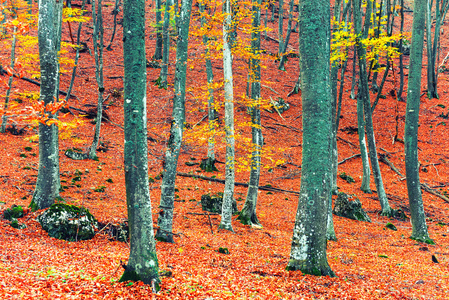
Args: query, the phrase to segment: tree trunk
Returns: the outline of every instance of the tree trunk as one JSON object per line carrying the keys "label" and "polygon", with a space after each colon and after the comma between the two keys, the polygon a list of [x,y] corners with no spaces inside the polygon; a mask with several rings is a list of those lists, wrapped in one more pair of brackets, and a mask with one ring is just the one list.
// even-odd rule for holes
{"label": "tree trunk", "polygon": [[[51,103],[58,98],[59,84],[59,71],[58,52],[60,48],[62,13],[63,2],[52,0],[39,0],[39,7],[38,34],[41,78],[40,95],[40,100],[47,104]],[[48,208],[54,203],[56,197],[59,197],[60,180],[59,173],[59,158],[58,129],[55,124],[49,125],[39,122],[39,165],[36,186],[30,206],[34,210]],[[58,117],[47,112],[45,112],[50,114],[49,119]]]}
{"label": "tree trunk", "polygon": [[[290,0],[289,9],[289,16],[287,28],[287,34],[285,40],[285,41],[282,46],[282,48],[280,52],[280,58],[279,69],[285,71],[285,66],[286,57],[285,53],[287,49],[290,37],[292,30],[293,10],[294,4],[294,0]],[[280,40],[280,44],[281,46],[281,42]]]}
{"label": "tree trunk", "polygon": [[418,149],[418,137],[419,117],[421,86],[422,60],[426,9],[426,0],[416,0],[414,7],[410,61],[408,88],[404,137],[405,141],[405,160],[407,184],[411,216],[412,228],[412,234],[411,238],[422,242],[433,243],[429,236],[426,223],[426,217],[424,211],[419,174]]}
{"label": "tree trunk", "polygon": [[[208,115],[209,129],[211,136],[208,140],[208,148],[207,157],[210,169],[211,170],[215,169],[213,165],[215,161],[215,150],[214,152],[215,144],[215,137],[214,139],[217,118],[216,113],[214,101],[213,74],[212,63],[211,63],[209,47],[209,37],[206,33],[203,37],[203,42],[205,46],[205,61],[207,78],[208,92]],[[201,27],[207,27],[208,25],[205,17],[203,16],[201,19]],[[205,8],[205,4],[200,4],[199,8],[201,13],[204,13]],[[210,15],[210,8],[209,13]]]}
{"label": "tree trunk", "polygon": [[163,176],[163,180],[161,186],[161,194],[160,207],[161,211],[158,218],[158,230],[156,234],[156,239],[166,242],[174,242],[172,233],[175,185],[177,165],[182,141],[185,119],[185,93],[187,62],[188,39],[192,0],[182,0],[181,7],[180,18],[178,21],[178,35],[176,55],[176,71],[175,75],[173,104],[172,121],[170,130],[170,134],[165,155]]}
{"label": "tree trunk", "polygon": [[363,174],[362,177],[362,181],[360,189],[364,192],[371,194],[372,192],[370,186],[370,177],[371,171],[370,167],[366,141],[365,136],[365,123],[363,107],[363,101],[361,98],[361,92],[359,89],[357,97],[357,117],[358,131],[359,145],[361,153]]}
{"label": "tree trunk", "polygon": [[[6,131],[6,127],[8,118],[6,114],[8,108],[10,95],[14,76],[15,75],[11,74],[8,80],[8,86],[5,97],[4,108],[4,114],[2,117],[2,122],[0,131],[1,133],[5,133]],[[10,66],[11,70],[14,70],[15,60],[15,52],[17,40],[17,38],[16,33],[17,29],[14,25],[14,30],[12,43],[11,48],[11,55]]]}
{"label": "tree trunk", "polygon": [[232,17],[231,12],[231,0],[226,0],[223,5],[225,16],[223,27],[223,58],[224,80],[225,104],[225,124],[226,146],[225,189],[224,189],[221,222],[218,228],[233,231],[232,224],[232,204],[234,200],[234,193],[235,171],[234,167],[235,155],[234,126],[234,114],[233,91],[232,59],[231,48]]}
{"label": "tree trunk", "polygon": [[153,57],[154,60],[158,60],[162,59],[163,44],[162,27],[162,22],[161,1],[163,0],[155,0],[155,18],[156,40],[156,44],[155,53]]}
{"label": "tree trunk", "polygon": [[278,0],[279,4],[278,17],[278,31],[279,47],[278,54],[281,55],[283,54],[283,13],[283,7],[284,3],[283,0]]}
{"label": "tree trunk", "polygon": [[[80,22],[78,26],[77,35],[77,44],[75,58],[74,65],[72,69],[72,73],[71,78],[68,89],[67,90],[67,94],[65,99],[66,103],[69,100],[73,86],[76,75],[76,71],[79,59],[80,43],[80,39],[82,26],[83,22]],[[86,0],[82,0],[81,10],[84,10],[86,2]]]}
{"label": "tree trunk", "polygon": [[94,24],[93,39],[93,43],[95,59],[95,71],[98,88],[97,112],[96,123],[93,140],[89,150],[89,159],[98,159],[96,152],[97,151],[100,135],[101,126],[103,111],[103,96],[104,92],[103,67],[103,59],[104,33],[102,13],[102,0],[92,0],[92,19]]}
{"label": "tree trunk", "polygon": [[[115,0],[115,7],[112,13],[114,17],[113,18],[114,22],[113,23],[113,30],[109,44],[106,48],[109,51],[113,50],[112,49],[112,44],[116,33],[117,21],[117,16],[120,10],[120,0]],[[82,0],[84,1],[86,0]]]}
{"label": "tree trunk", "polygon": [[[331,192],[329,195],[328,216],[327,223],[327,230],[326,235],[328,240],[337,240],[334,227],[332,209],[332,194],[337,194],[338,192],[337,182],[338,160],[337,137],[337,95],[338,74],[339,66],[339,62],[334,62],[331,66],[330,78],[332,98],[331,96],[331,112],[332,120],[331,143],[332,166],[331,167]],[[336,0],[334,7],[334,17],[337,23],[340,21],[340,14],[341,0]],[[334,25],[335,26],[332,30],[332,34],[336,33],[338,29],[338,26]]]}
{"label": "tree trunk", "polygon": [[239,219],[243,224],[252,225],[261,225],[256,214],[256,207],[258,196],[258,190],[260,174],[261,156],[261,150],[263,146],[263,138],[261,128],[260,105],[259,107],[260,95],[260,61],[259,57],[260,47],[260,7],[263,0],[253,0],[252,14],[251,47],[250,72],[251,91],[252,107],[251,105],[252,135],[252,143],[253,149],[251,157],[251,169],[248,189],[245,203],[241,212],[240,211]]}
{"label": "tree trunk", "polygon": [[125,145],[124,154],[126,195],[130,236],[130,253],[128,262],[120,281],[141,281],[147,284],[152,284],[154,290],[159,290],[158,260],[156,254],[148,176],[147,126],[146,97],[146,68],[145,45],[145,0],[125,0],[124,5],[123,36],[124,64],[124,122]]}
{"label": "tree trunk", "polygon": [[301,188],[293,234],[290,258],[286,270],[299,270],[303,273],[321,276],[335,276],[328,263],[326,254],[327,242],[326,235],[328,206],[331,189],[331,132],[332,128],[331,119],[331,98],[329,66],[330,60],[330,0],[305,0],[300,2],[299,9],[299,46],[303,109],[303,142]]}
{"label": "tree trunk", "polygon": [[[385,191],[380,170],[377,154],[372,117],[372,113],[366,65],[366,50],[361,41],[362,38],[366,38],[371,21],[371,14],[372,2],[368,0],[365,16],[365,22],[363,34],[361,28],[361,11],[360,0],[354,0],[354,19],[355,33],[358,35],[356,39],[357,42],[356,47],[359,66],[359,75],[360,79],[359,96],[363,104],[363,108],[365,120],[365,125],[367,137],[369,153],[373,174],[377,190],[377,194],[382,208],[382,215],[387,216],[391,216],[393,212],[389,204]],[[364,132],[359,132],[359,134],[364,134]]]}
{"label": "tree trunk", "polygon": [[170,36],[169,32],[170,18],[170,7],[173,5],[172,0],[167,0],[165,5],[165,9],[164,20],[162,31],[163,39],[163,49],[162,66],[160,76],[160,82],[159,87],[167,89],[168,66],[169,62],[170,44]]}

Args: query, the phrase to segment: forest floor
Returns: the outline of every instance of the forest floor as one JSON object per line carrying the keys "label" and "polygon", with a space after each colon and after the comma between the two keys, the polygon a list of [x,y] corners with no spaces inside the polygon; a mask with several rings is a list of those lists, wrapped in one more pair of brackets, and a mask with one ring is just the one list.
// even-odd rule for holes
{"label": "forest floor", "polygon": [[[234,233],[218,230],[219,216],[194,215],[202,213],[200,201],[202,194],[222,192],[225,185],[199,179],[178,177],[174,221],[175,244],[158,242],[156,246],[160,269],[173,272],[171,277],[162,277],[161,290],[157,295],[152,294],[151,288],[140,283],[117,283],[123,271],[121,265],[129,256],[129,244],[112,240],[105,230],[89,241],[69,242],[50,238],[35,219],[42,211],[30,213],[19,220],[28,227],[21,230],[11,228],[5,220],[0,220],[0,299],[308,299],[448,299],[449,290],[449,203],[438,196],[422,191],[429,232],[436,245],[423,244],[410,239],[411,220],[398,220],[380,216],[380,206],[376,193],[366,194],[360,190],[362,171],[360,156],[339,164],[339,171],[352,177],[356,183],[350,183],[338,177],[338,190],[358,197],[372,220],[371,224],[333,216],[338,240],[328,243],[328,262],[338,277],[315,277],[285,270],[288,261],[298,198],[297,194],[259,191],[257,214],[263,228],[252,228],[241,224],[233,218]],[[97,160],[72,161],[63,154],[66,149],[75,147],[86,150],[92,140],[94,125],[88,120],[73,131],[72,137],[60,140],[60,168],[62,183],[66,187],[61,195],[66,202],[84,206],[103,224],[119,224],[127,219],[123,159],[123,131],[117,124],[123,125],[123,97],[111,96],[123,88],[122,29],[120,25],[111,51],[105,51],[105,88],[110,97],[107,102],[107,115],[115,123],[103,122],[101,134],[102,149]],[[277,70],[277,62],[268,61],[262,75],[264,97],[283,97],[291,108],[281,115],[262,110],[262,121],[267,153],[275,163],[265,160],[266,168],[262,169],[261,184],[298,192],[300,187],[301,144],[301,94],[287,96],[294,86],[299,72],[297,58],[289,58],[285,72]],[[440,98],[430,100],[422,95],[419,134],[420,181],[446,195],[449,191],[449,145],[447,138],[449,99],[448,72],[439,75]],[[27,139],[37,133],[35,127],[18,125],[26,131],[22,135],[0,134],[0,210],[16,205],[29,206],[36,182],[38,163],[38,144]],[[198,162],[206,156],[207,147],[192,132],[205,125],[204,98],[198,96],[206,81],[198,39],[191,38],[191,53],[187,81],[187,121],[190,125],[178,164],[179,172],[224,178],[224,164],[218,164],[219,172],[203,173],[197,165],[187,167],[186,162]],[[388,91],[398,86],[396,65],[396,80],[389,76],[381,99],[374,112],[374,123],[378,149],[404,174],[404,144],[393,140],[398,125],[399,138],[403,138],[406,102],[397,102]],[[155,178],[160,174],[171,114],[172,85],[166,90],[155,87],[152,81],[158,78],[160,69],[148,68],[148,120],[149,134],[154,140],[149,141],[149,176]],[[350,59],[347,74],[338,142],[339,162],[359,153],[355,101],[349,98],[352,63]],[[96,105],[97,91],[92,56],[87,52],[81,55],[70,106],[86,110]],[[406,180],[382,162],[381,169],[388,198],[393,208],[400,208],[409,216]],[[245,61],[235,59],[235,95],[242,95],[246,88]],[[154,223],[157,219],[161,179],[150,184]],[[238,125],[249,121],[245,105],[237,101],[235,112]],[[106,22],[106,40],[111,36],[113,6],[105,6],[104,11]],[[15,78],[14,89],[38,91],[37,87]],[[236,187],[237,208],[242,209],[246,193],[246,188]],[[278,45],[274,40],[264,40],[261,48],[276,54]],[[236,182],[248,182],[249,172],[242,167],[236,175]],[[216,148],[218,161],[224,161],[224,145],[220,137]],[[154,50],[155,34],[149,34],[147,58],[152,57]],[[213,65],[217,83],[222,79],[222,68],[218,59]],[[449,50],[448,39],[444,36],[441,47],[442,58]],[[249,152],[241,145],[236,151],[240,162]],[[70,75],[61,75],[61,89],[66,91]],[[292,50],[298,48],[298,34],[293,32],[291,39]],[[86,41],[93,30],[85,25],[81,36]],[[248,127],[237,127],[238,134],[248,139]],[[412,13],[407,13],[406,30],[410,31]],[[388,221],[397,226],[397,232],[385,228]],[[229,254],[218,253],[219,246],[228,248]],[[218,89],[216,99],[223,100],[223,89]],[[171,65],[169,82],[173,83],[174,66]],[[72,181],[76,173],[82,172],[80,181]],[[64,23],[64,39],[68,40],[67,27]],[[424,70],[422,88],[424,94],[426,86]],[[438,259],[439,263],[432,262],[432,254]],[[443,28],[445,33],[449,30],[447,22]],[[154,17],[148,8],[148,18]],[[276,37],[275,30],[269,36]]]}

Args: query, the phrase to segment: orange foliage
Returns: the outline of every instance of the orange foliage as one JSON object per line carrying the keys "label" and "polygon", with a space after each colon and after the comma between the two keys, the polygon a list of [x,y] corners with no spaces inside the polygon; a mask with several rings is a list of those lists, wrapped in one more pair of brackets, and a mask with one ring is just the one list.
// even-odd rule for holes
{"label": "orange foliage", "polygon": [[[151,287],[138,283],[116,283],[123,271],[120,264],[128,259],[129,251],[127,243],[112,241],[104,230],[89,241],[69,242],[49,238],[34,219],[41,212],[29,213],[18,221],[27,224],[27,229],[15,230],[4,220],[0,219],[0,299],[204,299],[208,297],[221,299],[446,299],[449,288],[449,230],[448,203],[425,191],[423,195],[430,235],[437,245],[427,245],[410,240],[411,228],[410,221],[392,220],[379,216],[380,206],[375,194],[363,194],[359,188],[362,174],[360,158],[354,158],[340,165],[338,170],[353,177],[356,182],[351,184],[338,177],[340,191],[356,195],[374,222],[363,223],[334,216],[338,242],[328,242],[328,261],[338,278],[304,276],[299,272],[286,272],[298,198],[295,194],[259,192],[257,215],[264,228],[260,229],[244,226],[233,219],[235,234],[217,231],[220,216],[211,216],[211,224],[206,216],[189,214],[201,212],[200,198],[202,194],[223,191],[223,185],[191,178],[178,177],[174,220],[175,244],[157,243],[157,252],[161,270],[171,271],[174,277],[162,277],[160,294],[152,295]],[[62,155],[65,149],[78,146],[73,140],[91,140],[95,126],[88,121],[72,131],[72,138],[60,141],[62,196],[67,202],[87,207],[102,223],[118,224],[126,219],[126,200],[123,163],[123,130],[114,124],[123,124],[123,99],[116,95],[123,86],[123,68],[121,47],[122,33],[119,29],[113,45],[113,51],[105,51],[105,90],[112,95],[105,103],[108,116],[114,123],[105,122],[101,134],[102,152],[98,153],[99,161],[73,161]],[[267,184],[289,190],[299,191],[301,155],[301,106],[300,95],[287,96],[296,81],[298,72],[298,58],[290,58],[286,66],[288,72],[278,71],[276,63],[267,62],[261,77],[292,106],[282,116],[262,110],[262,123],[266,145],[276,150],[274,158],[285,160],[285,164],[262,170],[261,185]],[[441,98],[423,102],[419,135],[419,157],[421,164],[421,181],[448,195],[449,153],[446,128],[449,100],[446,92],[449,88],[447,73],[440,73]],[[0,210],[15,204],[27,206],[30,202],[36,180],[38,161],[38,143],[23,139],[36,134],[36,125],[27,125],[25,135],[0,134],[2,153],[0,157]],[[149,149],[149,176],[155,179],[162,169],[160,159],[163,155],[170,121],[172,89],[164,90],[148,85],[148,103]],[[389,94],[381,99],[374,112],[375,131],[379,149],[404,173],[404,144],[394,143],[396,108],[398,112],[399,138],[403,135],[405,104]],[[73,92],[78,98],[70,100],[70,106],[84,109],[84,105],[96,105],[97,97],[93,56],[82,52],[79,64],[80,68]],[[196,112],[187,114],[187,124],[197,124],[205,113],[198,114],[199,109],[204,109],[204,85],[206,81],[204,58],[200,55],[191,57],[196,68],[188,70],[187,84],[196,94],[187,93],[187,109]],[[352,133],[351,128],[356,128],[356,104],[345,91],[339,135],[339,161],[359,153],[357,135]],[[393,208],[401,208],[408,214],[406,182],[386,165],[381,164],[386,191]],[[192,142],[182,149],[179,165],[179,172],[197,172],[199,167],[184,165],[188,161],[197,161],[206,155],[206,145]],[[247,63],[235,56],[235,95],[244,94]],[[36,112],[56,112],[62,103],[45,106],[32,97],[23,97],[23,104]],[[157,216],[161,181],[157,179],[150,185],[154,220]],[[14,89],[38,92],[38,87],[21,80],[15,80]],[[238,103],[236,107],[236,122],[248,122],[245,105]],[[262,49],[277,54],[278,44],[270,40],[262,40]],[[104,6],[105,28],[112,28],[112,6]],[[220,60],[213,60],[216,83],[223,79]],[[190,49],[204,54],[200,39],[191,39]],[[217,139],[217,160],[224,161],[224,143]],[[148,68],[148,82],[158,78],[160,70]],[[249,175],[248,170],[237,173],[236,181],[247,182]],[[246,188],[236,187],[236,198],[245,198]],[[148,40],[147,58],[154,53],[154,40]],[[264,87],[262,93],[265,98],[280,96]],[[61,89],[67,89],[69,76],[61,76]],[[205,175],[223,177],[224,165],[218,164],[219,172]],[[291,42],[294,49],[298,49],[296,33],[292,33]],[[250,136],[247,128],[240,128],[239,134],[246,138]],[[228,247],[230,254],[218,254],[219,247]],[[384,228],[388,221],[399,229],[394,231]],[[387,80],[385,91],[391,91],[395,86]],[[149,26],[155,13],[147,11]],[[448,46],[447,39],[442,39],[443,50]],[[432,255],[436,256],[440,263],[432,263]],[[411,21],[408,17],[405,28],[410,29]],[[350,90],[350,81],[346,80],[345,90]],[[2,48],[1,55],[8,55],[8,49]],[[217,99],[223,98],[218,86]],[[242,209],[243,201],[238,200],[238,208]],[[175,74],[173,64],[168,74]],[[240,149],[238,155],[243,156],[247,153]],[[68,39],[67,27],[63,39]],[[74,116],[67,115],[68,120],[73,121]],[[443,26],[445,31],[449,30],[447,23]],[[269,24],[275,31],[277,24]],[[106,40],[111,32],[106,29]]]}

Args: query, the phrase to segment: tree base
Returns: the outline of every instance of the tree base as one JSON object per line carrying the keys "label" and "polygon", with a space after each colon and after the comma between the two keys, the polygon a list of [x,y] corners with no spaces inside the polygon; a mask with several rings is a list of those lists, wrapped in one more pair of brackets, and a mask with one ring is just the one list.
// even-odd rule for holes
{"label": "tree base", "polygon": [[235,233],[234,229],[233,231],[232,225],[227,226],[227,225],[220,224],[218,228],[220,231],[220,229],[227,230],[233,233]]}
{"label": "tree base", "polygon": [[313,264],[307,261],[300,261],[292,259],[290,259],[286,268],[287,271],[295,271],[300,270],[303,274],[307,274],[317,276],[323,276],[336,277],[336,275],[335,274],[327,263],[323,264]]}
{"label": "tree base", "polygon": [[237,218],[243,225],[250,225],[250,226],[254,225],[258,226],[262,226],[258,220],[257,215],[254,213],[247,212],[244,208],[239,214]]}
{"label": "tree base", "polygon": [[168,233],[159,229],[158,230],[156,233],[155,238],[157,241],[169,243],[175,243],[173,238],[173,234]]}
{"label": "tree base", "polygon": [[141,281],[145,284],[151,284],[153,289],[153,292],[157,293],[160,289],[160,280],[158,276],[158,273],[151,275],[152,271],[150,271],[146,274],[139,274],[134,270],[130,267],[126,265],[127,266],[122,266],[126,269],[119,280],[119,282],[133,281],[134,282]]}
{"label": "tree base", "polygon": [[326,236],[327,240],[330,241],[336,241],[338,240],[336,236],[335,232],[331,233],[327,233]]}
{"label": "tree base", "polygon": [[429,239],[431,238],[427,236],[421,237],[417,237],[411,236],[410,238],[413,240],[424,243],[432,245],[433,245],[437,244],[431,239]]}
{"label": "tree base", "polygon": [[216,160],[208,157],[209,158],[202,159],[201,163],[200,164],[200,169],[201,169],[207,172],[214,172],[219,170],[215,167],[215,164]]}

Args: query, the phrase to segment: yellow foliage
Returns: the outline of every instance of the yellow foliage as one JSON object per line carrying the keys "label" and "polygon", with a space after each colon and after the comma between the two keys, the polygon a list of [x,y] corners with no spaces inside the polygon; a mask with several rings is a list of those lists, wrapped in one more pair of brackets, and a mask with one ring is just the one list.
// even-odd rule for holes
{"label": "yellow foliage", "polygon": [[77,22],[81,23],[82,22],[86,22],[90,20],[90,18],[89,17],[85,17],[84,14],[87,11],[76,8],[64,7],[63,10],[63,22]]}

